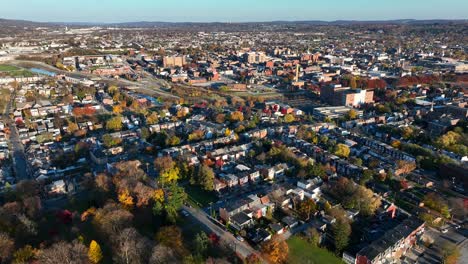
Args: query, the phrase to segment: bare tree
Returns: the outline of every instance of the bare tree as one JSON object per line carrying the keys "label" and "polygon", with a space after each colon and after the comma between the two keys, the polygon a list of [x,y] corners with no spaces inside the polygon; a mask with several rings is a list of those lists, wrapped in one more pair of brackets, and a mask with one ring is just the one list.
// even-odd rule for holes
{"label": "bare tree", "polygon": [[151,248],[151,244],[149,240],[138,233],[137,229],[131,228],[127,228],[122,231],[114,240],[115,245],[114,248],[114,254],[113,259],[115,263],[130,264],[139,264],[148,263],[148,260],[150,253],[148,249]]}
{"label": "bare tree", "polygon": [[156,264],[175,263],[181,263],[181,261],[178,257],[177,255],[172,248],[159,244],[153,248],[151,256],[149,262],[151,264]]}
{"label": "bare tree", "polygon": [[40,254],[38,259],[41,264],[86,264],[90,263],[88,259],[87,252],[87,248],[82,244],[77,241],[73,241],[72,244],[62,241],[55,244],[50,247],[43,250]]}

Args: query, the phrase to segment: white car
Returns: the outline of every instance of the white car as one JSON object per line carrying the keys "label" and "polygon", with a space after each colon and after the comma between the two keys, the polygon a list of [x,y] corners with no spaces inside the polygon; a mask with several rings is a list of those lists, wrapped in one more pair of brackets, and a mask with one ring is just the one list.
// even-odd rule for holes
{"label": "white car", "polygon": [[448,229],[442,229],[441,232],[445,234],[446,233],[448,232]]}
{"label": "white car", "polygon": [[244,240],[244,238],[240,236],[237,236],[236,238],[238,241],[243,242]]}

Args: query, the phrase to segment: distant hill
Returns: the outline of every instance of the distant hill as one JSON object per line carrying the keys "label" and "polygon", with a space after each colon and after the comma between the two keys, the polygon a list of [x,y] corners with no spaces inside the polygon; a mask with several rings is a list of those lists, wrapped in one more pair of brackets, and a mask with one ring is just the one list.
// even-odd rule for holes
{"label": "distant hill", "polygon": [[0,19],[0,26],[19,27],[30,27],[53,26],[77,26],[81,27],[94,26],[117,27],[128,27],[151,28],[159,27],[168,28],[174,27],[187,28],[195,27],[199,28],[204,26],[211,27],[217,27],[237,25],[245,26],[264,25],[361,25],[384,24],[404,24],[415,25],[434,24],[457,23],[468,23],[468,19],[458,20],[441,19],[427,20],[404,19],[392,20],[376,20],[370,21],[348,20],[324,21],[317,20],[295,21],[277,21],[255,22],[241,22],[237,23],[219,22],[173,22],[151,21],[124,22],[120,23],[104,23],[82,22],[39,22],[19,20]]}

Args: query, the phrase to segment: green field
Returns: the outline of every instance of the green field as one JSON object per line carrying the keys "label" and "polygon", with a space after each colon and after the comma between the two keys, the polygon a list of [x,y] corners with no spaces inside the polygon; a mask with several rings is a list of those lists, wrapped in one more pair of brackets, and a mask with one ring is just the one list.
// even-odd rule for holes
{"label": "green field", "polygon": [[1,76],[20,77],[31,77],[35,75],[35,74],[30,71],[13,66],[10,65],[0,64],[0,74]]}
{"label": "green field", "polygon": [[287,241],[289,248],[289,256],[288,263],[313,264],[342,264],[344,263],[341,259],[337,257],[332,253],[324,249],[313,246],[304,239],[297,236],[293,236]]}
{"label": "green field", "polygon": [[188,195],[189,196],[189,200],[196,202],[198,206],[204,207],[209,206],[210,202],[215,203],[218,199],[215,193],[215,192],[206,191],[202,189],[198,186],[186,185],[188,186],[184,186],[185,191]]}
{"label": "green field", "polygon": [[0,72],[6,72],[17,71],[21,69],[19,68],[14,66],[1,64],[0,67]]}

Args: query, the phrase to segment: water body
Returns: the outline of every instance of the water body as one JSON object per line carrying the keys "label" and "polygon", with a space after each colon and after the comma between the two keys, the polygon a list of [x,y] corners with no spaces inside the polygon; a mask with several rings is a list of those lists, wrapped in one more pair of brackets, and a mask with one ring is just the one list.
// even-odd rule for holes
{"label": "water body", "polygon": [[45,75],[53,77],[57,74],[56,73],[48,71],[43,69],[35,68],[31,68],[30,71],[34,73]]}

